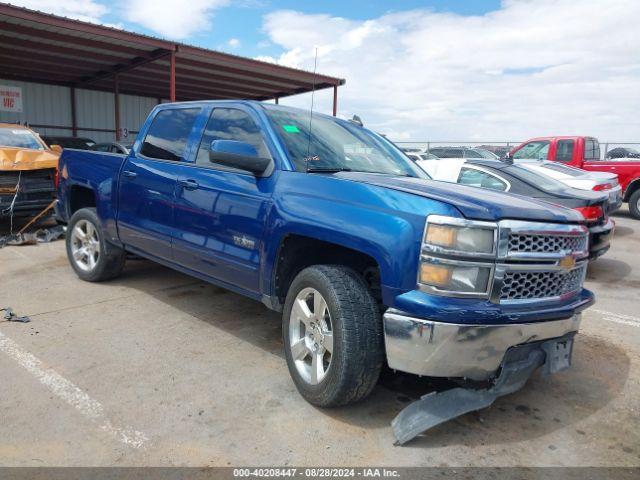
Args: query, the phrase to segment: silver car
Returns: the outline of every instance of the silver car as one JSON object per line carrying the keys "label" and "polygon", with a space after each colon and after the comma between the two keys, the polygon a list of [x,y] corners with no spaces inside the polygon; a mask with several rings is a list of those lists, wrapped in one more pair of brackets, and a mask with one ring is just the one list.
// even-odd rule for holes
{"label": "silver car", "polygon": [[604,172],[593,172],[576,168],[568,165],[552,161],[539,160],[514,160],[518,165],[533,171],[555,179],[571,187],[582,190],[600,191],[609,195],[609,214],[620,208],[622,201],[622,190],[616,174]]}

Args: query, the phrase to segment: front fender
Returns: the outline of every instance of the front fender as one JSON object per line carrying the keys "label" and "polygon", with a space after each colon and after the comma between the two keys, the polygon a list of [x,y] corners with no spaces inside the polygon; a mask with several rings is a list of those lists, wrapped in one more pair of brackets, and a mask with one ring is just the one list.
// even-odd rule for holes
{"label": "front fender", "polygon": [[278,248],[286,235],[295,234],[332,243],[358,251],[375,259],[380,269],[383,299],[385,303],[392,299],[391,294],[397,295],[398,290],[408,291],[415,288],[420,247],[426,216],[432,214],[460,216],[459,212],[448,204],[402,192],[334,177],[324,174],[309,174],[294,172],[282,172],[278,182],[267,224],[261,291],[273,294],[272,273],[277,261]]}

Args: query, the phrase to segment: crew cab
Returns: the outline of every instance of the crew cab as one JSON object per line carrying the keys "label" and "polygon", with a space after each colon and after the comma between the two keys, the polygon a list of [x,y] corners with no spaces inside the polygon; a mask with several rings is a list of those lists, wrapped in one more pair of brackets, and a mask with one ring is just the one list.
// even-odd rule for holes
{"label": "crew cab", "polygon": [[[102,281],[121,275],[128,251],[264,303],[268,308],[282,312],[284,351],[290,374],[300,394],[312,404],[324,407],[350,404],[366,398],[375,386],[383,365],[416,375],[455,378],[469,394],[458,404],[482,409],[489,395],[501,395],[524,383],[532,371],[541,366],[548,374],[568,367],[581,312],[595,300],[591,292],[583,288],[588,252],[588,233],[578,212],[523,197],[434,181],[387,139],[355,123],[307,111],[249,101],[206,101],[157,105],[151,112],[128,155],[64,149],[60,162],[57,216],[68,223],[66,244],[69,262],[81,280]],[[418,423],[403,417],[393,425],[400,443],[414,437]],[[482,391],[476,404],[468,397]],[[441,422],[460,412],[438,417]]]}
{"label": "crew cab", "polygon": [[[592,172],[600,172],[604,174],[617,174],[618,181],[622,188],[624,202],[628,202],[630,212],[634,218],[640,219],[640,160],[626,159],[609,159],[601,160],[600,144],[596,138],[581,136],[559,136],[555,137],[541,137],[530,139],[512,150],[509,154],[514,160],[532,159],[556,161]],[[616,184],[610,176],[612,180],[612,189]]]}

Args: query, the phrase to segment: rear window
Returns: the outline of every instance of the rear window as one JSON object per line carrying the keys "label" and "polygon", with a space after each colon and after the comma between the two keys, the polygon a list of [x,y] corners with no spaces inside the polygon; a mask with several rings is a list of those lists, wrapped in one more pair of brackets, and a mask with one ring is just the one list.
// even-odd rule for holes
{"label": "rear window", "polygon": [[570,139],[571,140],[559,140],[557,143],[556,160],[560,162],[569,162],[573,159],[574,147],[574,140]]}
{"label": "rear window", "polygon": [[446,149],[444,156],[446,158],[463,158],[464,153],[462,149]]}
{"label": "rear window", "polygon": [[0,128],[0,146],[19,148],[40,150],[44,150],[43,145],[39,142],[34,133],[25,129]]}
{"label": "rear window", "polygon": [[598,140],[591,138],[585,139],[585,143],[584,160],[600,160],[600,148]]}
{"label": "rear window", "polygon": [[506,172],[535,188],[554,194],[564,193],[567,191],[567,187],[562,183],[557,180],[516,165],[510,165],[502,169]]}
{"label": "rear window", "polygon": [[169,109],[160,111],[153,120],[145,137],[140,153],[145,156],[153,158],[165,160],[180,161],[184,160],[185,151],[188,139],[196,119],[200,112],[200,108],[187,108],[183,109]]}
{"label": "rear window", "polygon": [[574,177],[581,177],[585,176],[584,171],[567,166],[560,164],[550,163],[546,163],[540,166],[546,169],[553,170],[557,172],[562,173]]}

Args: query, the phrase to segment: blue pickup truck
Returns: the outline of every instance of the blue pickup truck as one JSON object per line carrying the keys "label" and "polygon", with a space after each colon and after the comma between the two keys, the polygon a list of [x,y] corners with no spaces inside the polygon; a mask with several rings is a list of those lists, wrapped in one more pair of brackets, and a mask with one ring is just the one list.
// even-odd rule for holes
{"label": "blue pickup truck", "polygon": [[285,355],[291,376],[303,398],[322,407],[351,404],[370,394],[384,365],[414,375],[452,378],[459,387],[425,397],[406,408],[393,422],[399,443],[446,419],[490,404],[496,397],[521,387],[537,367],[550,374],[569,367],[574,335],[579,329],[580,312],[594,302],[593,293],[583,288],[588,256],[588,233],[578,212],[510,194],[433,181],[388,140],[354,122],[291,108],[248,101],[206,101],[159,105],[151,112],[128,155],[65,149],[60,160],[57,217],[68,224],[66,244],[69,262],[81,280],[104,281],[120,275],[129,252],[265,303],[268,308],[282,312]]}

